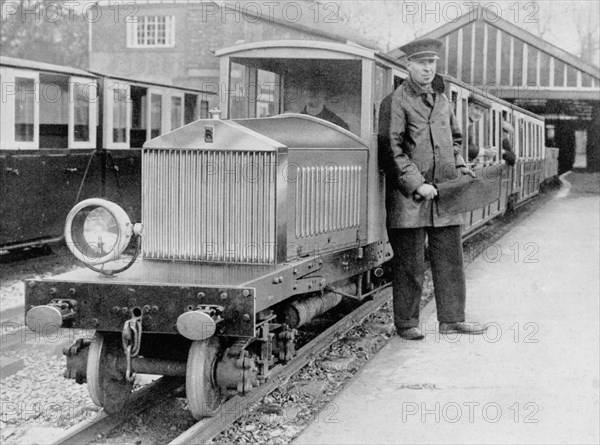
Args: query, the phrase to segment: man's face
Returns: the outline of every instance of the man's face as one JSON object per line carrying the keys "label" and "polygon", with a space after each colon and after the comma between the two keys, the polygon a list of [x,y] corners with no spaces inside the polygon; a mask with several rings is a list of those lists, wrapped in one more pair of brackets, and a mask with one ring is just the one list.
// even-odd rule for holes
{"label": "man's face", "polygon": [[309,88],[307,93],[307,102],[310,107],[314,108],[318,108],[324,105],[325,101],[325,93],[323,90],[315,88]]}
{"label": "man's face", "polygon": [[430,58],[432,59],[427,59],[409,60],[407,66],[409,72],[413,81],[421,85],[425,85],[431,83],[435,75],[436,71],[437,63],[437,59]]}
{"label": "man's face", "polygon": [[470,103],[472,104],[469,104],[469,118],[472,122],[476,122],[477,121],[483,116],[485,109],[485,108],[478,105],[474,103]]}

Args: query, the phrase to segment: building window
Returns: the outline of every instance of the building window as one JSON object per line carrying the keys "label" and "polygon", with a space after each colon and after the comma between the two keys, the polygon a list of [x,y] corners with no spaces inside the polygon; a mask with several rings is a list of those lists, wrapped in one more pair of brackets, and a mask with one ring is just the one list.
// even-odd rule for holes
{"label": "building window", "polygon": [[167,47],[173,47],[175,43],[175,20],[174,16],[140,16],[132,19],[127,25],[127,46],[130,48],[137,48],[144,47],[148,48]]}

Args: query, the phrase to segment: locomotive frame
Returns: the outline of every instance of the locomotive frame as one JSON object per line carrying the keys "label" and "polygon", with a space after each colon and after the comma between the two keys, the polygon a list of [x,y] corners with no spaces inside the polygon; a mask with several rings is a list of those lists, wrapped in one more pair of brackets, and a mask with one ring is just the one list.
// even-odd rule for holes
{"label": "locomotive frame", "polygon": [[[274,41],[239,45],[216,52],[221,59],[221,82],[227,95],[222,121],[216,112],[212,119],[200,120],[145,143],[143,155],[142,260],[118,275],[81,270],[42,280],[29,280],[26,287],[27,325],[42,333],[49,324],[96,330],[94,340],[79,340],[67,352],[67,376],[88,384],[93,401],[110,412],[120,410],[130,395],[134,372],[186,376],[186,392],[192,414],[198,418],[215,414],[226,395],[246,392],[269,377],[269,370],[277,363],[293,359],[296,328],[339,303],[344,296],[362,302],[381,285],[384,265],[392,256],[385,229],[384,212],[385,179],[378,165],[376,128],[379,103],[407,73],[400,63],[372,50],[338,43],[306,41]],[[511,200],[518,203],[536,194],[544,174],[543,119],[491,97],[494,105],[480,125],[479,142],[495,144],[499,158],[501,119],[507,119],[520,128],[516,148],[519,159],[516,168],[504,168],[497,201],[468,215],[468,234],[505,210]],[[319,119],[295,113],[285,114],[287,105],[302,106],[287,99],[308,78],[326,86],[316,73],[326,76],[341,67],[346,75],[330,86],[331,107],[350,123],[350,132]],[[449,90],[461,124],[465,130],[469,95],[474,89],[449,78]],[[259,87],[240,105],[236,102],[240,84],[248,85],[265,78],[265,96],[258,97]],[[92,204],[87,214],[107,212]],[[486,162],[471,165],[479,173]]]}

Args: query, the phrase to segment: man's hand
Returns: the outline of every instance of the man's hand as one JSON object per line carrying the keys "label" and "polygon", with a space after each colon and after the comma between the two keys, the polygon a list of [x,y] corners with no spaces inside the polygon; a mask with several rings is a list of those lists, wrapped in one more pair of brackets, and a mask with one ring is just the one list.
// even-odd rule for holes
{"label": "man's hand", "polygon": [[433,199],[438,194],[437,189],[433,186],[429,184],[424,183],[417,188],[416,193],[423,198],[429,200]]}
{"label": "man's hand", "polygon": [[465,166],[461,167],[457,169],[464,175],[468,175],[467,174],[474,178],[476,178],[476,174],[467,167]]}

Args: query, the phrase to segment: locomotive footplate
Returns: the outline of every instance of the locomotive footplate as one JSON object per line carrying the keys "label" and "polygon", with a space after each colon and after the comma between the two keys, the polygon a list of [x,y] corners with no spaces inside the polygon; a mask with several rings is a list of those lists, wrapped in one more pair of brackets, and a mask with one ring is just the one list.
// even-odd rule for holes
{"label": "locomotive footplate", "polygon": [[58,298],[73,302],[69,319],[56,320],[55,311],[50,307],[47,321],[43,316],[35,316],[35,326],[28,326],[33,330],[41,332],[48,328],[47,324],[61,323],[62,327],[120,332],[125,322],[133,316],[141,316],[144,333],[178,334],[177,323],[178,317],[184,313],[208,307],[220,307],[222,320],[217,326],[216,335],[239,337],[255,337],[255,289],[250,287],[230,287],[187,285],[160,285],[109,283],[90,283],[31,280],[26,285],[26,311],[48,305]]}

